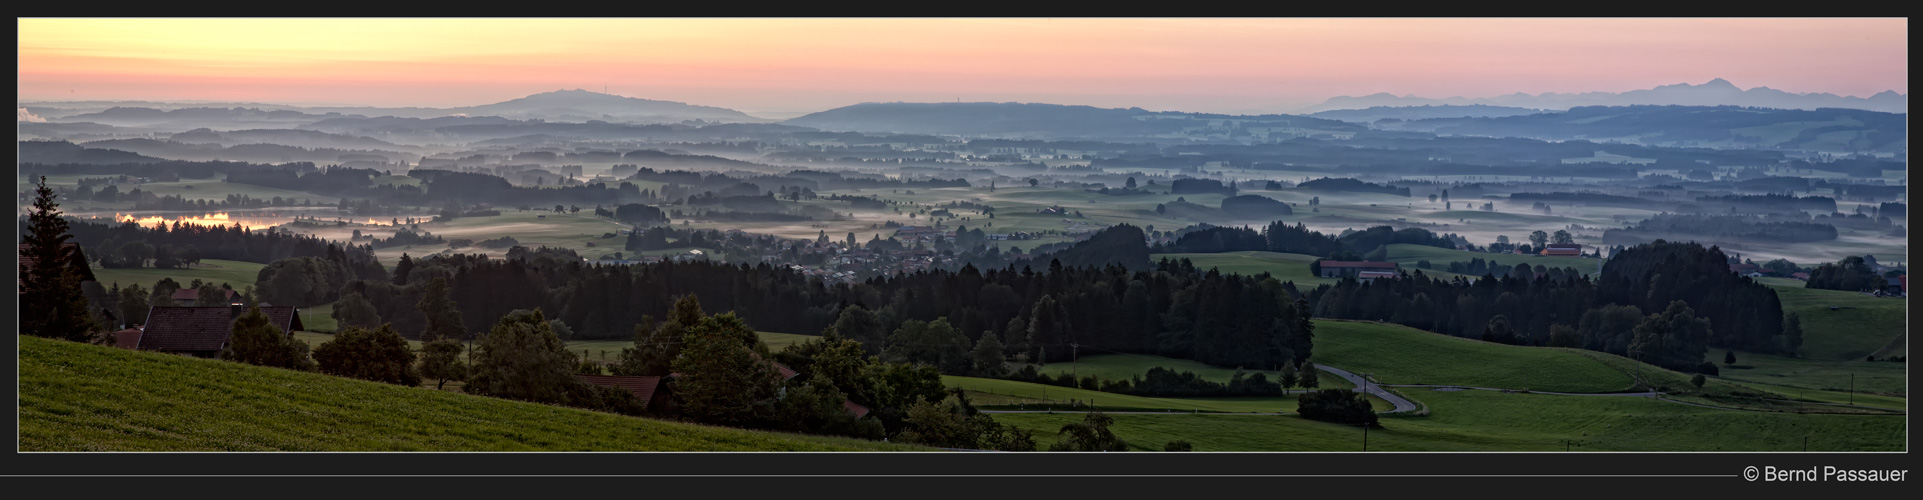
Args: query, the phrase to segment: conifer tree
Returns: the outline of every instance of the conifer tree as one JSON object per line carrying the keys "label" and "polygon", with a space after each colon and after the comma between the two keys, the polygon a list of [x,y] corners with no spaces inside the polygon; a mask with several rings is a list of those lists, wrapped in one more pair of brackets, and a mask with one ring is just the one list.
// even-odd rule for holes
{"label": "conifer tree", "polygon": [[34,267],[20,266],[20,331],[28,335],[84,342],[94,337],[99,328],[89,310],[87,300],[81,290],[81,277],[73,268],[87,263],[73,261],[77,258],[74,249],[63,246],[70,238],[68,222],[62,218],[52,189],[47,186],[44,175],[37,186],[33,209],[28,216],[27,234],[23,236],[21,254],[35,258]]}

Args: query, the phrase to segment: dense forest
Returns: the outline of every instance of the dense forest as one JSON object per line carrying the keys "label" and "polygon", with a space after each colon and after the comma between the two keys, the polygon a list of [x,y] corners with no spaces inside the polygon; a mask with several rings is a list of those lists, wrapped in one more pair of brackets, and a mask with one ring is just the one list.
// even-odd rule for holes
{"label": "dense forest", "polygon": [[[1311,354],[1306,305],[1288,285],[1272,279],[1199,272],[1184,262],[1159,264],[1150,270],[1132,271],[1118,265],[1070,267],[1053,260],[1044,273],[1027,267],[980,270],[969,264],[958,271],[931,271],[831,286],[787,269],[702,262],[606,266],[584,265],[573,255],[540,248],[496,261],[477,255],[438,256],[402,261],[391,280],[354,280],[342,289],[370,300],[380,318],[410,336],[422,331],[426,320],[415,307],[427,281],[446,276],[468,331],[478,330],[513,309],[539,308],[569,325],[577,338],[627,338],[643,316],[664,317],[675,296],[693,293],[706,298],[709,308],[733,311],[759,330],[821,333],[853,308],[873,312],[874,327],[841,334],[881,351],[891,347],[886,335],[910,321],[946,320],[970,345],[990,333],[1003,340],[1007,353],[1044,361],[1067,360],[1073,343],[1123,352],[1159,354],[1225,366],[1271,367],[1305,359]],[[1144,250],[1138,229],[1111,240],[1132,239],[1133,247]]]}

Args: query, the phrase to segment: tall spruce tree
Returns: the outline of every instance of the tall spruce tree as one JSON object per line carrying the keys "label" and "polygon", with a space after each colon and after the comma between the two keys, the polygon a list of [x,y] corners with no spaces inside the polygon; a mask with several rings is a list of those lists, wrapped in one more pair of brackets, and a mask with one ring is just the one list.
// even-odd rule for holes
{"label": "tall spruce tree", "polygon": [[53,191],[42,176],[36,188],[36,197],[28,217],[27,234],[23,235],[21,254],[36,259],[32,267],[20,266],[21,293],[20,298],[21,333],[35,336],[85,342],[101,330],[88,309],[88,303],[81,289],[81,276],[73,269],[77,266],[86,266],[85,262],[74,262],[77,257],[74,249],[63,246],[72,237],[68,233],[69,225],[61,216]]}

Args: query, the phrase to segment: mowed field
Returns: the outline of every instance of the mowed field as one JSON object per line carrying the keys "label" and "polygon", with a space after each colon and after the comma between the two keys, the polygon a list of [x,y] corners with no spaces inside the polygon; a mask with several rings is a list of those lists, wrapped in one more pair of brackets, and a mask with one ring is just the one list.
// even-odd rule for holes
{"label": "mowed field", "polygon": [[[1145,374],[1150,368],[1161,367],[1179,372],[1191,372],[1206,380],[1222,383],[1227,383],[1238,370],[1208,365],[1197,361],[1138,354],[1097,354],[1081,356],[1076,362],[1060,362],[1038,367],[1038,371],[1044,374],[1057,376],[1063,373],[1073,373],[1081,377],[1093,375],[1102,380],[1127,380]],[[1317,373],[1320,388],[1349,388],[1354,386],[1344,379],[1327,373]],[[1262,373],[1271,383],[1279,380],[1280,372],[1273,370],[1252,370],[1243,370],[1245,377]],[[1023,365],[1011,363],[1011,369],[1019,370]]]}
{"label": "mowed field", "polygon": [[[1174,398],[1145,397],[1006,380],[943,375],[943,384],[952,388],[958,387],[968,391],[974,404],[1004,407],[1011,405],[1066,404],[1071,403],[1092,404],[1099,408],[1122,409],[1130,411],[1212,412],[1235,413],[1292,413],[1296,411],[1296,394],[1270,397]],[[1370,400],[1378,411],[1392,409],[1393,405],[1370,396]],[[1324,372],[1325,378],[1337,378]]]}
{"label": "mowed field", "polygon": [[913,450],[925,448],[860,440],[806,436],[695,425],[407,387],[228,362],[144,352],[20,336],[20,449],[24,451],[755,451]]}
{"label": "mowed field", "polygon": [[[1443,391],[1410,389],[1403,392],[1426,403],[1432,412],[1428,417],[1381,419],[1382,429],[1368,430],[1369,451],[1562,451],[1566,447],[1571,451],[1802,451],[1807,439],[1809,451],[1903,451],[1906,416],[1806,415],[1709,409],[1639,397],[1605,396],[1565,396],[1484,391]],[[1160,450],[1166,442],[1179,439],[1191,442],[1197,451],[1361,451],[1364,430],[1353,426],[1312,421],[1295,416],[1114,414],[1113,431],[1137,450]],[[1052,431],[1081,419],[1083,414],[1058,413],[1054,414],[995,414],[996,421],[1038,431],[1038,443],[1053,442]]]}
{"label": "mowed field", "polygon": [[1895,298],[1878,298],[1852,292],[1803,288],[1796,286],[1771,286],[1777,293],[1785,314],[1798,313],[1805,333],[1803,344],[1799,353],[1804,358],[1823,360],[1862,360],[1905,333],[1907,300]]}
{"label": "mowed field", "polygon": [[1267,272],[1280,281],[1294,281],[1299,287],[1338,283],[1338,279],[1317,277],[1310,272],[1309,264],[1315,261],[1318,257],[1302,254],[1255,251],[1240,251],[1219,253],[1179,253],[1151,254],[1151,261],[1188,259],[1198,270],[1216,269],[1225,274],[1255,275]]}
{"label": "mowed field", "polygon": [[1590,393],[1622,392],[1633,388],[1635,381],[1628,374],[1569,349],[1513,346],[1449,336],[1391,324],[1330,320],[1315,320],[1314,361],[1369,376],[1385,384],[1437,384],[1555,392]]}
{"label": "mowed field", "polygon": [[1704,360],[1720,366],[1719,377],[1736,381],[1770,384],[1794,388],[1897,395],[1907,395],[1906,363],[1882,361],[1872,362],[1861,360],[1817,360],[1738,351],[1736,355],[1737,361],[1733,366],[1724,365],[1724,349],[1710,349]]}
{"label": "mowed field", "polygon": [[224,260],[204,259],[200,265],[177,269],[164,269],[148,267],[138,268],[105,268],[95,265],[92,270],[97,280],[103,287],[111,289],[117,284],[122,288],[138,284],[144,289],[151,289],[154,284],[164,278],[171,278],[184,287],[188,287],[195,278],[218,285],[224,283],[228,284],[237,291],[255,284],[260,270],[266,265],[256,263]]}

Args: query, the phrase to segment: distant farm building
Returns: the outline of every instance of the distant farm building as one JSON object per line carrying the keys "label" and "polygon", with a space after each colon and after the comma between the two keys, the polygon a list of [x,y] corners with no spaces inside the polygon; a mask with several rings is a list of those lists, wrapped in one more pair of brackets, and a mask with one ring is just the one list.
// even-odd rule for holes
{"label": "distant farm building", "polygon": [[1319,276],[1331,278],[1348,276],[1355,277],[1365,271],[1376,271],[1394,273],[1398,268],[1398,263],[1389,262],[1330,261],[1329,261],[1320,261],[1320,271]]}
{"label": "distant farm building", "polygon": [[[229,345],[234,319],[248,312],[241,305],[222,307],[152,307],[148,313],[147,326],[140,332],[137,349],[190,355],[198,357],[215,357]],[[291,337],[293,332],[306,329],[295,307],[277,306],[262,306],[261,310],[268,318],[270,323]]]}
{"label": "distant farm building", "polygon": [[[62,244],[62,250],[71,252],[72,257],[69,261],[69,267],[81,276],[81,282],[95,281],[96,279],[81,248],[77,244],[71,243]],[[38,263],[38,257],[28,253],[29,248],[28,244],[18,244],[19,266],[26,269],[31,269]],[[25,293],[26,285],[24,281],[25,275],[19,276],[21,289],[21,293]]]}
{"label": "distant farm building", "polygon": [[672,397],[670,395],[668,386],[664,384],[665,378],[658,376],[617,376],[577,374],[574,376],[583,382],[598,386],[610,387],[627,391],[637,399],[647,412],[656,413],[670,409]]}
{"label": "distant farm building", "polygon": [[1367,282],[1379,279],[1395,279],[1399,276],[1396,272],[1383,271],[1361,271],[1356,274],[1356,279]]}

